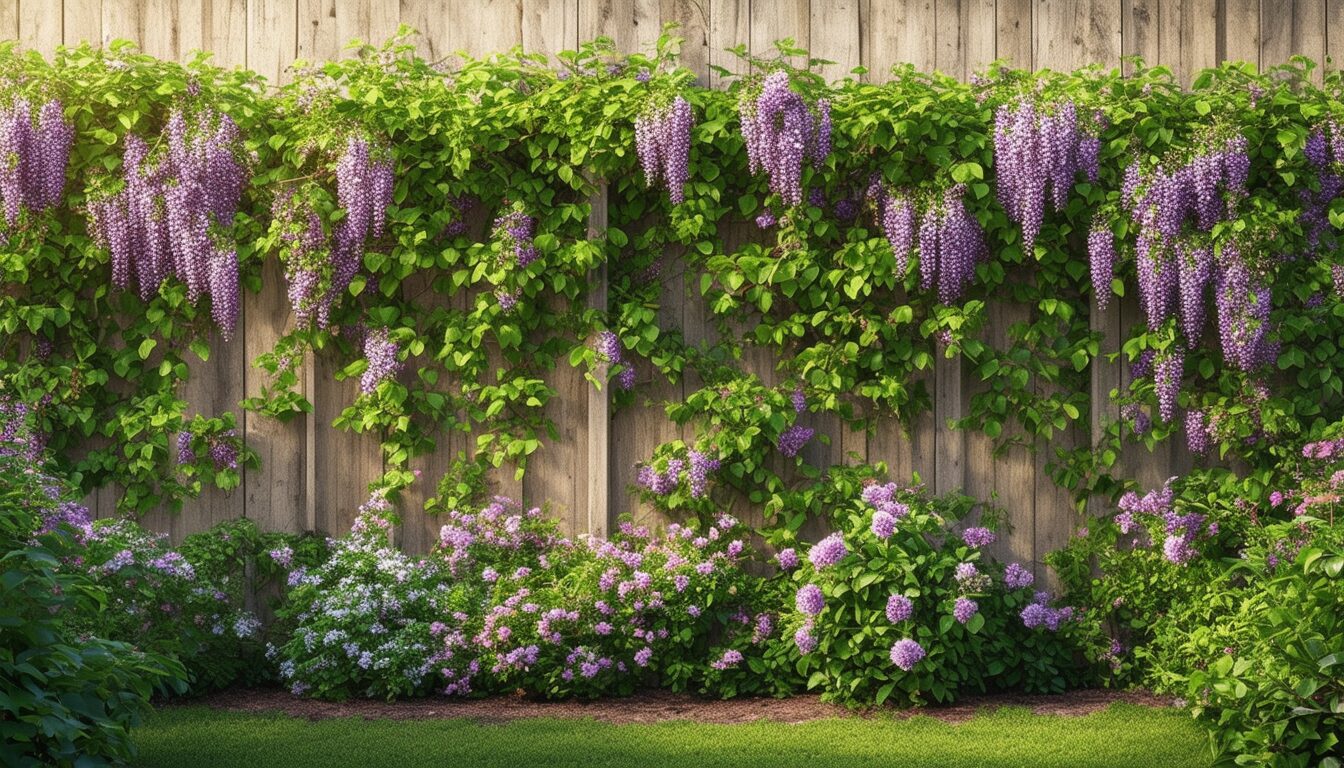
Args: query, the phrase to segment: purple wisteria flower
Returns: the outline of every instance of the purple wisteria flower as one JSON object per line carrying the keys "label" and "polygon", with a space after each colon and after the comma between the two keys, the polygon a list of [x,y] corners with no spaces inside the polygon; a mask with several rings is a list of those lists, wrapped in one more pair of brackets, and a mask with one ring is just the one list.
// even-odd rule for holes
{"label": "purple wisteria flower", "polygon": [[782,570],[789,571],[798,567],[799,563],[799,558],[796,552],[793,548],[786,548],[778,552],[776,556],[777,563]]}

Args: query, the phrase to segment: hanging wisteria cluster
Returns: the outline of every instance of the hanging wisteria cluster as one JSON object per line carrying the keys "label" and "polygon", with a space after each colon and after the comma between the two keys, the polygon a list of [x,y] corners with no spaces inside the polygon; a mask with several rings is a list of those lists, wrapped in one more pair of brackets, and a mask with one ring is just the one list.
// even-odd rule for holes
{"label": "hanging wisteria cluster", "polygon": [[394,378],[402,366],[398,358],[400,347],[396,342],[390,339],[388,330],[384,328],[370,330],[364,335],[363,350],[368,365],[360,378],[360,391],[366,395],[375,392],[379,384]]}
{"label": "hanging wisteria cluster", "polygon": [[1337,171],[1344,159],[1344,128],[1332,120],[1315,130],[1308,136],[1303,152],[1311,167],[1317,174],[1318,189],[1303,188],[1298,194],[1302,204],[1299,220],[1310,248],[1316,248],[1322,245],[1322,239],[1332,231],[1328,215],[1329,204],[1344,191],[1344,177]]}
{"label": "hanging wisteria cluster", "polygon": [[395,181],[390,149],[373,144],[363,135],[350,135],[333,169],[336,181],[337,202],[345,215],[332,226],[328,237],[319,213],[308,195],[293,189],[285,189],[278,193],[272,206],[273,224],[277,228],[288,285],[287,293],[299,327],[325,330],[330,326],[332,311],[359,271],[368,242],[384,235]]}
{"label": "hanging wisteria cluster", "polygon": [[990,257],[983,231],[977,218],[965,208],[966,185],[956,184],[946,190],[939,204],[930,204],[920,219],[917,236],[919,259],[920,289],[927,291],[936,288],[940,302],[950,304],[959,299],[974,278],[976,266]]}
{"label": "hanging wisteria cluster", "polygon": [[1193,225],[1197,233],[1209,233],[1218,222],[1232,217],[1237,202],[1246,196],[1250,165],[1247,142],[1244,137],[1234,136],[1171,170],[1161,165],[1144,172],[1136,159],[1125,171],[1122,198],[1137,233],[1135,252],[1140,302],[1151,330],[1158,330],[1182,306],[1200,303],[1209,277],[1206,271],[1203,285],[1194,286],[1194,274],[1190,280],[1192,289],[1182,292],[1180,275],[1183,270],[1198,272],[1207,264],[1207,256],[1196,258],[1186,225]]}
{"label": "hanging wisteria cluster", "polygon": [[789,207],[803,202],[803,173],[806,161],[811,160],[814,166],[821,166],[830,154],[832,125],[829,100],[820,99],[810,108],[803,96],[791,90],[788,72],[778,69],[764,78],[758,91],[747,90],[738,104],[742,133],[746,147],[750,173],[768,173],[770,189]]}
{"label": "hanging wisteria cluster", "polygon": [[533,242],[536,231],[537,220],[519,207],[514,208],[493,221],[492,236],[500,249],[501,267],[508,265],[510,261],[518,268],[524,268],[536,260],[539,254]]}
{"label": "hanging wisteria cluster", "polygon": [[232,230],[247,175],[239,129],[229,116],[207,108],[189,114],[174,110],[164,129],[163,139],[154,150],[136,134],[127,135],[123,166],[123,184],[119,192],[94,198],[89,204],[95,238],[111,255],[113,285],[124,290],[136,286],[142,299],[149,300],[170,276],[185,284],[190,302],[209,295],[213,318],[225,340],[231,337],[240,311],[238,256]]}
{"label": "hanging wisteria cluster", "polygon": [[870,197],[875,200],[878,220],[884,235],[891,247],[896,260],[896,276],[902,280],[908,272],[910,255],[915,244],[916,212],[914,203],[908,196],[895,194],[876,183],[870,190]]}
{"label": "hanging wisteria cluster", "polygon": [[[1031,253],[1043,222],[1047,200],[1056,212],[1063,209],[1079,172],[1091,183],[1097,180],[1100,144],[1095,127],[1089,132],[1080,120],[1076,105],[1068,100],[1049,105],[1038,105],[1032,98],[1018,98],[1015,105],[1002,104],[995,112],[994,131],[994,148],[998,198],[1011,219],[1022,227],[1024,251]],[[1101,123],[1099,115],[1092,122]]]}
{"label": "hanging wisteria cluster", "polygon": [[684,188],[689,179],[689,162],[691,134],[694,118],[690,104],[678,94],[670,103],[649,106],[635,121],[636,146],[646,185],[652,186],[661,178],[673,204],[680,204],[685,198]]}
{"label": "hanging wisteria cluster", "polygon": [[617,376],[617,383],[620,388],[627,391],[633,388],[635,381],[635,372],[632,364],[623,360],[621,346],[619,339],[615,333],[610,331],[603,331],[598,334],[595,344],[595,348],[601,361],[613,366],[623,365]]}
{"label": "hanging wisteria cluster", "polygon": [[22,212],[37,214],[54,206],[62,200],[68,162],[74,138],[74,127],[64,117],[62,102],[54,99],[43,104],[34,120],[31,103],[19,97],[8,110],[0,111],[0,200],[3,204],[6,229],[13,230],[18,223]]}
{"label": "hanging wisteria cluster", "polygon": [[286,189],[277,195],[272,210],[273,226],[277,227],[281,245],[280,254],[284,267],[287,284],[287,293],[297,326],[326,328],[330,317],[330,302],[335,298],[328,289],[329,284],[330,248],[321,218],[313,206],[290,189]]}

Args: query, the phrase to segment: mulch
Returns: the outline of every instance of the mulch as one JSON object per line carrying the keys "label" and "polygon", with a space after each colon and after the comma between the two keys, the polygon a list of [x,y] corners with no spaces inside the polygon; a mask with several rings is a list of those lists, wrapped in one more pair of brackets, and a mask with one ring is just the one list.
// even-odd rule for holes
{"label": "mulch", "polygon": [[279,689],[233,689],[182,702],[188,705],[205,705],[219,710],[249,713],[279,713],[311,720],[358,717],[373,720],[465,719],[489,725],[530,718],[587,719],[616,724],[643,724],[673,721],[720,724],[739,724],[761,720],[793,724],[829,718],[871,717],[875,715],[902,717],[927,716],[951,723],[963,722],[980,713],[1002,707],[1021,707],[1042,715],[1082,716],[1103,710],[1118,702],[1158,708],[1174,706],[1174,700],[1141,691],[1079,690],[1057,695],[1000,694],[965,697],[953,706],[897,710],[890,708],[856,710],[823,702],[816,695],[801,695],[786,699],[744,698],[723,701],[651,689],[626,698],[591,701],[542,701],[520,695],[472,699],[431,698],[398,701],[358,700],[331,702],[298,697]]}

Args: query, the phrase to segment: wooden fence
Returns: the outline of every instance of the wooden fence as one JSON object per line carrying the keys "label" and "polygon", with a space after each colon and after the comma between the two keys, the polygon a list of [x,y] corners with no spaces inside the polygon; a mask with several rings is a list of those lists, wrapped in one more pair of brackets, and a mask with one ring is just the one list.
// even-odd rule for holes
{"label": "wooden fence", "polygon": [[[1344,49],[1344,0],[400,0],[0,0],[0,35],[49,54],[56,46],[127,38],[158,57],[183,60],[195,49],[210,50],[221,65],[249,67],[277,83],[286,82],[291,61],[337,59],[350,38],[381,42],[404,23],[421,31],[421,52],[436,59],[460,50],[479,55],[519,46],[550,54],[604,34],[626,51],[648,47],[668,20],[682,25],[684,62],[707,85],[719,84],[711,66],[734,67],[737,58],[723,49],[742,43],[763,52],[777,39],[791,38],[816,56],[838,62],[826,72],[837,79],[861,63],[875,80],[901,61],[963,77],[996,58],[1022,67],[1068,69],[1093,63],[1117,67],[1130,54],[1170,66],[1184,83],[1200,69],[1228,59],[1269,66],[1298,53],[1320,62]],[[377,439],[334,430],[329,424],[353,396],[352,383],[333,381],[333,364],[321,359],[306,368],[306,395],[316,404],[313,416],[283,424],[256,415],[239,413],[246,439],[260,454],[261,464],[233,494],[208,493],[178,516],[156,515],[150,523],[178,537],[243,514],[268,529],[343,531],[370,482],[381,470]],[[814,417],[812,425],[833,437],[832,446],[810,445],[806,458],[823,466],[850,454],[887,462],[898,477],[917,471],[931,487],[996,499],[1008,511],[1013,530],[997,546],[1000,554],[1035,563],[1067,539],[1076,523],[1066,495],[1040,470],[1044,460],[1021,448],[993,458],[989,438],[939,427],[959,414],[974,385],[958,361],[941,361],[930,377],[936,408],[906,434],[890,423],[869,434],[845,432],[835,417]],[[542,447],[522,484],[498,477],[501,490],[534,502],[549,501],[570,531],[603,530],[616,514],[637,511],[627,491],[635,461],[680,433],[661,408],[691,385],[651,384],[639,406],[608,415],[606,400],[563,363],[552,382],[559,394],[550,408],[563,440]],[[216,339],[211,361],[194,366],[185,394],[194,411],[209,414],[231,409],[261,386],[263,373],[249,366],[292,323],[278,263],[267,264],[263,293],[246,297],[242,331],[230,345]],[[435,455],[416,461],[426,479],[407,496],[403,546],[425,550],[434,538],[435,523],[416,511],[451,455],[466,446],[455,436]],[[674,281],[663,295],[662,320],[696,342],[710,330],[694,292]],[[1129,475],[1152,485],[1189,462],[1183,449],[1167,443],[1156,454],[1126,455],[1121,464]],[[1093,312],[1092,326],[1107,333],[1103,351],[1115,351],[1121,332],[1137,320],[1137,305],[1117,301],[1106,313]],[[1113,414],[1107,395],[1126,375],[1121,366],[1094,365],[1092,428]],[[1017,308],[991,307],[989,340],[1000,344]],[[115,489],[106,489],[90,500],[103,515],[113,507]],[[775,362],[767,354],[748,361],[768,381]],[[1068,441],[1088,440],[1086,433],[1064,436]]]}

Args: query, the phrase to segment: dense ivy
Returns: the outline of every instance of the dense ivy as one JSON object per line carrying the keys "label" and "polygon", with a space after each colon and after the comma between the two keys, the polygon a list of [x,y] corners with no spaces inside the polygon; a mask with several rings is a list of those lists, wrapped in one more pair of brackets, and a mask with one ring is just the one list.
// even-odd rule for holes
{"label": "dense ivy", "polygon": [[[583,370],[595,386],[682,377],[699,389],[668,409],[694,436],[658,449],[648,471],[670,475],[653,500],[710,514],[733,487],[792,530],[826,507],[821,471],[859,485],[869,469],[809,467],[797,451],[810,440],[805,413],[835,413],[855,427],[889,414],[906,423],[932,406],[927,377],[937,356],[958,357],[979,382],[959,427],[1034,445],[1088,426],[1090,370],[1106,342],[1092,303],[1137,289],[1132,173],[1141,179],[1204,156],[1213,137],[1243,140],[1250,170],[1216,224],[1182,229],[1191,246],[1240,255],[1247,278],[1270,289],[1268,336],[1279,345],[1275,364],[1247,370],[1225,363],[1212,330],[1196,345],[1176,318],[1124,327],[1119,362],[1137,364],[1132,383],[1114,394],[1126,415],[1074,449],[1050,448],[1055,479],[1079,498],[1122,490],[1112,471],[1125,440],[1154,445],[1195,426],[1220,454],[1268,468],[1297,437],[1344,413],[1338,340],[1344,328],[1336,238],[1344,213],[1337,200],[1339,161],[1320,148],[1344,114],[1336,72],[1312,85],[1313,64],[1300,60],[1261,76],[1235,64],[1204,72],[1184,91],[1163,67],[1028,73],[995,65],[969,83],[898,67],[884,82],[824,82],[811,58],[785,41],[771,57],[747,57],[725,90],[695,87],[668,33],[651,55],[619,56],[605,39],[553,59],[516,52],[450,65],[418,58],[404,36],[341,61],[300,66],[295,82],[271,93],[255,74],[215,68],[203,57],[183,67],[136,54],[127,45],[59,50],[50,64],[34,53],[0,48],[0,106],[58,98],[75,134],[63,205],[24,217],[5,234],[0,380],[36,413],[72,478],[86,489],[115,481],[131,511],[177,501],[211,483],[229,489],[254,456],[236,442],[234,413],[189,414],[180,389],[190,359],[216,351],[210,302],[171,277],[145,299],[113,287],[110,255],[91,238],[86,199],[117,191],[130,133],[154,144],[176,111],[212,109],[237,123],[250,179],[231,227],[242,285],[253,293],[282,276],[300,322],[254,362],[272,378],[244,407],[282,420],[311,409],[296,372],[310,352],[335,360],[336,377],[361,382],[335,426],[380,436],[387,472],[377,485],[396,491],[414,480],[408,463],[456,430],[476,440],[441,481],[428,509],[453,508],[482,493],[488,468],[509,465],[519,473],[555,428],[546,416],[558,360]],[[1026,106],[1052,119],[1068,107],[1096,154],[1096,168],[1057,185],[1028,251],[1019,214],[1004,209],[995,114]],[[778,129],[806,138],[798,199],[751,169],[741,121],[765,98],[790,101]],[[686,171],[665,162],[650,180],[636,150],[636,122],[690,131]],[[659,313],[664,283],[684,283],[702,298],[711,329],[665,327]],[[985,245],[973,257],[944,243],[937,270],[973,269],[935,291],[924,222]],[[1147,360],[1169,360],[1182,349],[1183,375],[1159,394]],[[608,229],[590,232],[589,216],[599,180],[607,182]],[[1087,245],[1110,232],[1118,259],[1090,270]],[[608,308],[588,309],[589,283],[604,265],[611,285]],[[777,371],[745,370],[743,354],[767,349]],[[622,349],[595,342],[609,328]],[[680,147],[675,135],[645,146]],[[640,397],[618,392],[618,407]]]}

